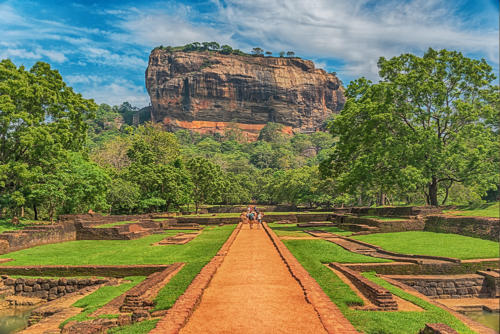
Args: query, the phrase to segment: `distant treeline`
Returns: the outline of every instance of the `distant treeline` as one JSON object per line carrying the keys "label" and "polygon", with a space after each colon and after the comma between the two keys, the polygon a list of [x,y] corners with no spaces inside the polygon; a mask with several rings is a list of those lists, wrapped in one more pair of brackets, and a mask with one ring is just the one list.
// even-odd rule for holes
{"label": "distant treeline", "polygon": [[[234,54],[232,55],[253,56],[272,56],[273,52],[269,51],[265,51],[259,47],[254,47],[251,52],[252,53],[247,53],[239,49],[235,49],[228,45],[221,45],[216,42],[194,42],[181,46],[160,46],[155,48],[155,49],[165,50],[169,52],[182,51],[186,52],[201,51],[209,51],[216,52],[227,55]],[[279,51],[279,57],[294,57],[295,53],[292,51]]]}

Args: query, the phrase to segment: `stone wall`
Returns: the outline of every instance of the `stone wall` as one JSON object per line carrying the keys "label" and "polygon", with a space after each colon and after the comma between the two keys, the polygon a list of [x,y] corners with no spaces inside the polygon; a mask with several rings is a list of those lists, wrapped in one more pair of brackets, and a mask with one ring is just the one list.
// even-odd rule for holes
{"label": "stone wall", "polygon": [[430,324],[426,324],[425,328],[419,331],[419,334],[459,334],[459,333],[447,325],[446,324],[438,323],[434,323]]}
{"label": "stone wall", "polygon": [[332,215],[332,219],[340,225],[341,228],[344,223],[348,231],[352,225],[364,225],[376,227],[378,228],[377,232],[382,233],[394,232],[413,231],[420,231],[424,230],[425,224],[423,220],[417,219],[406,219],[390,221],[386,221],[369,218],[365,218],[352,215],[346,215],[336,214]]}
{"label": "stone wall", "polygon": [[459,263],[427,263],[423,264],[407,263],[368,263],[364,264],[360,263],[345,264],[343,265],[357,271],[365,272],[370,271],[374,271],[380,274],[393,275],[445,275],[464,274],[475,273],[479,270],[485,270],[489,268],[499,268],[499,262],[494,260],[490,260],[488,261],[462,261]]}
{"label": "stone wall", "polygon": [[390,216],[401,217],[408,217],[422,215],[436,214],[441,213],[441,209],[437,207],[427,206],[410,206],[406,207],[382,207],[378,208],[364,207],[356,207],[350,208],[349,212],[353,214],[360,215]]}
{"label": "stone wall", "polygon": [[93,227],[96,225],[86,226],[78,221],[76,224],[77,228],[76,237],[77,240],[131,240],[140,238],[150,234],[157,230],[162,230],[162,226],[161,222],[154,222],[137,223],[130,223],[103,228]]}
{"label": "stone wall", "polygon": [[59,215],[59,221],[64,222],[78,222],[96,224],[94,225],[104,224],[123,221],[133,221],[140,220],[149,219],[153,216],[150,214],[122,215],[103,215],[96,213],[90,214],[75,214]]}
{"label": "stone wall", "polygon": [[439,215],[425,216],[425,231],[444,233],[451,233],[491,240],[499,242],[500,237],[500,218],[476,217],[466,217]]}
{"label": "stone wall", "polygon": [[3,276],[2,281],[4,285],[13,289],[13,294],[25,297],[33,297],[43,299],[50,301],[56,299],[65,295],[87,287],[107,283],[109,280],[92,278],[78,279],[73,278],[69,279],[64,278],[56,279],[48,279],[42,278],[34,279],[16,278],[11,278],[7,276]]}
{"label": "stone wall", "polygon": [[396,301],[393,297],[392,293],[361,275],[362,274],[338,263],[330,263],[329,266],[339,271],[347,277],[371,302],[382,310],[397,310],[398,306]]}
{"label": "stone wall", "polygon": [[427,296],[434,298],[460,298],[483,297],[490,297],[491,292],[484,276],[476,274],[470,274],[466,275],[440,276],[440,275],[406,276],[393,275],[388,277],[403,283],[415,289],[419,292]]}
{"label": "stone wall", "polygon": [[153,273],[164,270],[171,265],[161,265],[149,264],[147,265],[93,265],[71,266],[54,265],[40,266],[0,266],[0,274],[7,275],[40,276],[62,277],[83,276],[117,277],[138,276],[147,276]]}
{"label": "stone wall", "polygon": [[47,225],[31,226],[27,227],[22,230],[7,231],[0,234],[0,254],[4,254],[19,250],[41,245],[76,240],[76,231],[74,223],[70,222],[61,222],[53,225]]}

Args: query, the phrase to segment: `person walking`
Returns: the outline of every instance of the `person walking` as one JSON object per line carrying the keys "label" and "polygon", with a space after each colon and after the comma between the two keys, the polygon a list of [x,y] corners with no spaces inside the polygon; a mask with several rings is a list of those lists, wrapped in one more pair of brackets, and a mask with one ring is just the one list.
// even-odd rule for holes
{"label": "person walking", "polygon": [[256,216],[255,211],[254,213],[253,211],[249,213],[249,219],[250,229],[253,229],[253,225],[255,222],[255,217],[256,219],[255,214]]}

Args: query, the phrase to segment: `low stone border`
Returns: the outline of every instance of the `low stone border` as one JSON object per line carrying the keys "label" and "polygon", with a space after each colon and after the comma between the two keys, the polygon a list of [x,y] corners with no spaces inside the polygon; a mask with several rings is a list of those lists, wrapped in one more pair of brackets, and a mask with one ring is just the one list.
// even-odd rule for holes
{"label": "low stone border", "polygon": [[366,278],[358,272],[348,268],[338,263],[333,262],[328,265],[338,271],[339,271],[347,277],[359,290],[366,297],[375,305],[382,310],[398,310],[398,305],[391,292]]}
{"label": "low stone border", "polygon": [[394,286],[418,298],[436,306],[448,312],[462,322],[471,329],[476,332],[482,334],[499,334],[492,329],[485,326],[471,319],[460,313],[455,311],[441,303],[437,302],[426,296],[422,294],[416,290],[402,283],[392,279],[386,276],[380,275],[378,276]]}
{"label": "low stone border", "polygon": [[149,333],[164,334],[177,334],[182,329],[189,319],[197,306],[201,300],[204,291],[208,286],[211,280],[222,263],[230,247],[236,238],[243,224],[239,223],[238,225],[217,253],[208,264],[204,266],[200,272],[193,280],[184,293],[180,296],[172,307],[167,312],[164,318],[159,321],[154,329]]}
{"label": "low stone border", "polygon": [[281,241],[275,233],[270,229],[266,223],[262,223],[263,227],[292,275],[303,289],[306,300],[312,305],[325,329],[329,333],[340,333],[344,334],[355,333],[359,333],[349,321],[344,316],[336,306],[324,292],[319,285],[301,265],[288,249]]}
{"label": "low stone border", "polygon": [[396,275],[418,275],[459,274],[471,274],[475,273],[479,270],[484,270],[488,268],[499,268],[499,263],[498,259],[484,259],[482,260],[475,260],[473,261],[465,260],[460,263],[428,263],[420,264],[401,262],[379,263],[347,263],[343,265],[357,271],[365,272],[366,271],[374,271],[379,274]]}
{"label": "low stone border", "polygon": [[[378,246],[371,244],[355,239],[332,233],[325,232],[331,234],[331,238],[337,238],[358,244],[365,247],[373,249],[380,253],[401,258],[403,257],[406,258],[418,260],[422,259],[435,260],[439,261],[457,263],[461,263],[460,259],[445,257],[426,255],[405,254],[388,251]],[[315,235],[310,233],[308,234]]]}
{"label": "low stone border", "polygon": [[38,276],[60,277],[75,276],[94,276],[115,277],[138,276],[148,276],[156,272],[164,270],[172,265],[94,265],[72,266],[46,265],[48,266],[0,266],[0,274],[5,275]]}
{"label": "low stone border", "polygon": [[459,334],[459,333],[447,325],[446,324],[438,323],[435,323],[431,324],[426,324],[425,328],[420,331],[419,334]]}

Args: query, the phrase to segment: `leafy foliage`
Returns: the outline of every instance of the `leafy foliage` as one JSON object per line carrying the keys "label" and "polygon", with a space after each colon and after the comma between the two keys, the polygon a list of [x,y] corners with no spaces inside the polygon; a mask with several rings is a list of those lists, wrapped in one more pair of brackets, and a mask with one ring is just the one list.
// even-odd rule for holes
{"label": "leafy foliage", "polygon": [[442,204],[448,199],[449,190],[455,183],[462,183],[482,196],[490,189],[496,188],[498,169],[498,127],[489,121],[498,115],[498,87],[491,86],[494,78],[491,67],[483,60],[475,60],[464,57],[460,52],[443,50],[439,51],[429,49],[422,58],[408,53],[388,60],[381,58],[379,63],[381,82],[376,84],[362,78],[351,83],[347,90],[348,99],[343,111],[329,125],[330,132],[339,139],[331,156],[323,165],[324,175],[332,175],[338,182],[339,190],[354,193],[369,189],[385,194],[397,189],[424,192],[427,204],[438,205],[438,196],[442,197]]}

